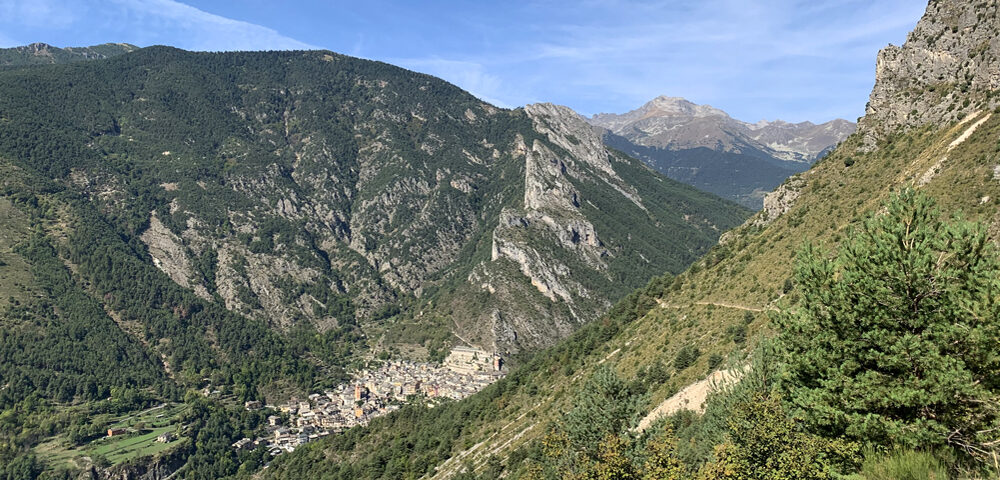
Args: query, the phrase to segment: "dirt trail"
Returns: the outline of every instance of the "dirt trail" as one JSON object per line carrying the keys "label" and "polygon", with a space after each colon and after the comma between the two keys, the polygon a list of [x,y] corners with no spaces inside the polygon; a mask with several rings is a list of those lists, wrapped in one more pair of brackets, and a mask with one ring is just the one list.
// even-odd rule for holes
{"label": "dirt trail", "polygon": [[[948,153],[958,146],[965,142],[976,130],[976,129],[992,117],[992,113],[989,113],[965,129],[962,134],[950,143],[947,147],[945,154],[939,160],[926,170],[918,181],[918,186],[922,186],[926,185],[939,173],[942,166],[948,159]],[[961,122],[960,125],[964,124],[972,118],[974,118],[979,112],[974,113]]]}
{"label": "dirt trail", "polygon": [[657,301],[662,308],[671,308],[676,309],[687,308],[693,305],[708,305],[754,312],[775,311],[779,310],[773,306],[764,307],[764,308],[738,304],[723,302],[699,301],[692,304],[685,305],[669,304],[662,301],[662,299],[657,299]]}
{"label": "dirt trail", "polygon": [[702,413],[708,394],[717,388],[734,383],[742,377],[745,369],[732,369],[715,371],[703,380],[692,383],[674,395],[666,399],[656,407],[639,422],[637,430],[642,432],[658,419],[672,414],[682,410],[691,410]]}

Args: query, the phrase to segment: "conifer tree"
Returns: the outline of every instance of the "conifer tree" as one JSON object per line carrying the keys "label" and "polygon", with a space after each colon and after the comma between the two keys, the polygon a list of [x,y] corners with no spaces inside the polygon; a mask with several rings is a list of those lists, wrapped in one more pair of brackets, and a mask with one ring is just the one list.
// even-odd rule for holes
{"label": "conifer tree", "polygon": [[809,245],[799,255],[796,280],[803,302],[780,320],[779,344],[786,367],[780,383],[793,414],[820,433],[922,448],[937,445],[952,445],[974,455],[991,454],[999,434],[1000,420],[1000,261],[983,225],[955,218],[944,222],[930,198],[910,188],[890,197],[882,212],[872,215],[843,242],[835,256]]}

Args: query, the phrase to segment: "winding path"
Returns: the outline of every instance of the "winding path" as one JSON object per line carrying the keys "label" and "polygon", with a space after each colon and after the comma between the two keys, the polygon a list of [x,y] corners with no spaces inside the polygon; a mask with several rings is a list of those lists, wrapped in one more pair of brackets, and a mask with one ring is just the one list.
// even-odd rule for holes
{"label": "winding path", "polygon": [[667,304],[661,299],[656,299],[656,300],[662,308],[671,308],[676,309],[687,308],[696,305],[708,305],[754,312],[774,311],[778,311],[778,307],[770,306],[763,308],[731,303],[722,302],[700,301],[687,305]]}

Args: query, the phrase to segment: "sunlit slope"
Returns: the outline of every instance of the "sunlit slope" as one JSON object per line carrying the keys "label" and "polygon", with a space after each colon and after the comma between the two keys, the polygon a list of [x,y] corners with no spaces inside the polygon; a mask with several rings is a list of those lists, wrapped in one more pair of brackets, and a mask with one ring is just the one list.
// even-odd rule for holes
{"label": "sunlit slope", "polygon": [[[568,409],[574,394],[595,366],[610,361],[624,374],[649,389],[649,410],[682,387],[707,375],[710,358],[716,353],[738,363],[758,337],[769,334],[771,317],[776,309],[794,307],[797,295],[791,279],[796,251],[807,242],[835,247],[848,229],[895,190],[912,183],[936,198],[944,212],[962,212],[966,218],[989,221],[994,237],[998,236],[1000,176],[994,173],[1000,166],[1000,114],[980,112],[939,128],[927,127],[887,138],[875,152],[859,153],[860,137],[853,137],[809,171],[785,183],[783,198],[797,197],[779,217],[764,211],[725,237],[725,242],[676,279],[665,279],[633,294],[605,319],[578,332],[566,342],[542,354],[507,379],[466,401],[434,410],[412,410],[375,423],[372,428],[322,442],[280,460],[267,474],[276,478],[307,472],[352,473],[363,476],[389,478],[399,473],[436,474],[443,477],[459,472],[468,463],[483,469],[491,455],[504,460],[506,470],[516,471],[532,440],[545,433],[546,423]],[[701,352],[691,366],[678,370],[673,364],[681,348],[694,345]],[[747,342],[733,341],[742,325],[747,325]],[[405,449],[413,453],[408,458],[397,458]]]}

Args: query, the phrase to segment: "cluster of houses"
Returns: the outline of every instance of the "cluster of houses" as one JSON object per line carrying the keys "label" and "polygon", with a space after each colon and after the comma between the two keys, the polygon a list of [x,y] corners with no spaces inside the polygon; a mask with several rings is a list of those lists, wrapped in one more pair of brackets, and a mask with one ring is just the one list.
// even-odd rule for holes
{"label": "cluster of houses", "polygon": [[[371,419],[399,409],[404,402],[420,400],[433,405],[437,398],[459,400],[475,393],[503,376],[501,357],[481,350],[464,347],[455,347],[442,365],[404,361],[388,361],[376,369],[357,372],[351,382],[320,394],[311,394],[305,400],[294,399],[277,406],[266,406],[282,412],[282,416],[274,415],[269,417],[265,436],[252,440],[245,438],[233,443],[233,449],[265,447],[274,455],[292,451],[297,447],[314,439],[360,425],[366,425]],[[260,402],[246,402],[247,409],[261,408]]]}

